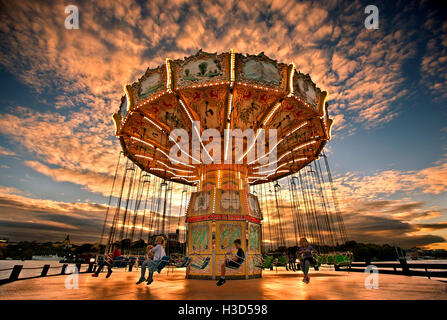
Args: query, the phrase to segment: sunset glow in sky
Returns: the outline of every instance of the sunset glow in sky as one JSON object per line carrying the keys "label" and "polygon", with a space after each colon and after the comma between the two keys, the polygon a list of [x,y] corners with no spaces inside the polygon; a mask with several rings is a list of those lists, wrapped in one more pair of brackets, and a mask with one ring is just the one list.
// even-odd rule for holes
{"label": "sunset glow in sky", "polygon": [[[270,57],[286,63],[293,62],[302,73],[308,73],[317,85],[328,92],[329,113],[334,120],[333,139],[326,146],[350,240],[447,249],[447,15],[431,1],[274,1],[135,1],[72,1],[80,10],[79,30],[66,30],[64,26],[66,1],[0,1],[0,236],[11,240],[58,241],[70,234],[73,242],[98,241],[120,145],[114,134],[112,115],[118,108],[124,84],[134,82],[150,67],[161,65],[167,57],[176,59],[195,54],[200,49],[209,52],[227,52],[232,48],[241,53],[257,54],[263,52]],[[366,30],[364,9],[369,3],[379,7],[380,26],[379,30]]]}

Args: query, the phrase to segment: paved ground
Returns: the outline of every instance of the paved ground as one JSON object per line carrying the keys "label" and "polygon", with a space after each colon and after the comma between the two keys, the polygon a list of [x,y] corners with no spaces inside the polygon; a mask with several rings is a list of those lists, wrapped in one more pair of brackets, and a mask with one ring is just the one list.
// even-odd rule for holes
{"label": "paved ground", "polygon": [[144,283],[137,286],[135,283],[139,276],[139,272],[126,272],[122,270],[115,271],[110,279],[104,279],[105,273],[101,274],[99,278],[92,278],[90,274],[79,274],[79,289],[66,289],[65,282],[70,282],[72,276],[58,276],[18,281],[0,286],[0,299],[133,299],[242,299],[348,299],[352,300],[363,299],[447,299],[447,283],[420,277],[412,277],[392,275],[379,275],[379,289],[364,289],[366,274],[358,273],[337,272],[329,270],[323,270],[311,273],[311,281],[308,285],[302,282],[302,273],[289,272],[282,270],[264,272],[262,279],[228,281],[223,287],[216,287],[215,281],[207,280],[188,280],[184,278],[185,269],[177,269],[168,273],[165,270],[154,277],[155,281],[149,287]]}

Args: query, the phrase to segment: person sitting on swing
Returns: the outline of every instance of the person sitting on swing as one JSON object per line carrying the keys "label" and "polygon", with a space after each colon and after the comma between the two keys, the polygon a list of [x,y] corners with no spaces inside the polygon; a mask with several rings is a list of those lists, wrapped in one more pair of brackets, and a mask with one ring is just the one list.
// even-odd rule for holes
{"label": "person sitting on swing", "polygon": [[241,241],[240,239],[236,239],[235,241],[234,239],[234,245],[237,250],[237,251],[236,255],[230,258],[226,258],[224,262],[222,263],[221,268],[221,275],[219,281],[217,282],[217,286],[221,286],[226,283],[225,277],[226,267],[234,268],[238,269],[241,265],[243,262],[245,258],[245,254],[242,248]]}
{"label": "person sitting on swing", "polygon": [[100,272],[102,271],[103,267],[107,265],[108,269],[108,274],[107,272],[106,278],[110,277],[112,273],[112,267],[114,259],[120,256],[121,256],[121,252],[120,252],[118,244],[115,244],[114,247],[113,253],[106,256],[104,260],[99,264],[97,269],[95,273],[92,274],[92,277],[98,277]]}
{"label": "person sitting on swing", "polygon": [[152,259],[153,258],[153,254],[150,252],[153,247],[152,245],[147,245],[145,257],[145,260],[142,262],[141,267],[141,275],[139,281],[135,284],[139,284],[147,280],[145,278],[146,268],[147,268],[149,263]]}
{"label": "person sitting on swing", "polygon": [[[166,254],[164,247],[165,245],[165,240],[163,236],[157,236],[155,240],[155,242],[156,246],[152,248],[149,252],[152,257],[153,257],[151,262],[150,259],[147,265],[149,266],[152,263],[159,263]],[[149,270],[149,275],[147,279],[147,285],[150,285],[153,281],[153,272],[150,267]],[[145,281],[144,276],[141,277],[137,284],[141,283],[141,282]]]}
{"label": "person sitting on swing", "polygon": [[308,275],[309,270],[310,266],[315,263],[314,262],[313,253],[317,253],[318,252],[314,249],[312,247],[309,243],[305,237],[301,238],[299,244],[300,244],[299,253],[303,258],[302,263],[301,269],[303,270],[304,275],[303,282],[308,283],[310,282],[310,278]]}

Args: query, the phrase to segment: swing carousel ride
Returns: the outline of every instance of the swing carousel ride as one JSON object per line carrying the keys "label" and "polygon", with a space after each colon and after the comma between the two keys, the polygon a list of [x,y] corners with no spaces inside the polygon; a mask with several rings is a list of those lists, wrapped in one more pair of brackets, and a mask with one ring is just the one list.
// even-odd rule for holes
{"label": "swing carousel ride", "polygon": [[[306,237],[319,252],[333,252],[346,241],[346,233],[335,195],[327,158],[322,149],[330,139],[332,122],[327,113],[326,92],[317,88],[309,76],[298,72],[293,64],[278,63],[262,53],[258,55],[245,55],[232,51],[220,54],[201,52],[181,60],[166,60],[165,64],[153,69],[148,69],[138,81],[126,86],[118,112],[114,114],[115,131],[122,148],[116,170],[101,239],[109,227],[107,246],[127,238],[129,243],[161,234],[167,238],[170,251],[170,240],[186,243],[185,252],[188,257],[208,262],[197,268],[187,267],[187,278],[214,278],[235,239],[241,239],[246,258],[242,266],[228,273],[229,278],[253,278],[261,276],[260,256],[264,253],[287,252],[291,247],[298,246],[300,237]],[[255,145],[261,133],[276,128],[276,140],[263,141],[264,154]],[[251,129],[255,136],[229,134],[239,128],[241,133]],[[185,131],[189,140],[174,134],[177,128]],[[181,143],[198,137],[199,145]],[[274,161],[266,162],[264,158],[277,153]],[[216,135],[225,143],[214,144]],[[182,155],[181,160],[173,155]]]}

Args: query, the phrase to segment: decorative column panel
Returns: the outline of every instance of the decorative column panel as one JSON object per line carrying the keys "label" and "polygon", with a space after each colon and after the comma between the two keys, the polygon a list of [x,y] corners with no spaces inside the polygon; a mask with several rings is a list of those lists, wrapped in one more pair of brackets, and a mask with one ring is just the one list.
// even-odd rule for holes
{"label": "decorative column panel", "polygon": [[202,187],[201,191],[192,194],[187,213],[188,231],[188,248],[189,256],[194,260],[196,265],[200,265],[202,261],[209,257],[210,261],[209,265],[203,269],[188,267],[187,278],[215,279],[220,273],[220,267],[225,259],[225,254],[232,255],[236,253],[233,243],[235,239],[241,239],[243,249],[246,255],[246,259],[240,268],[236,270],[227,268],[226,275],[229,279],[244,279],[261,277],[261,269],[256,267],[261,251],[261,226],[262,216],[257,197],[249,193],[246,170],[243,166],[229,165],[209,165],[202,168],[201,175],[203,179],[201,183]]}

